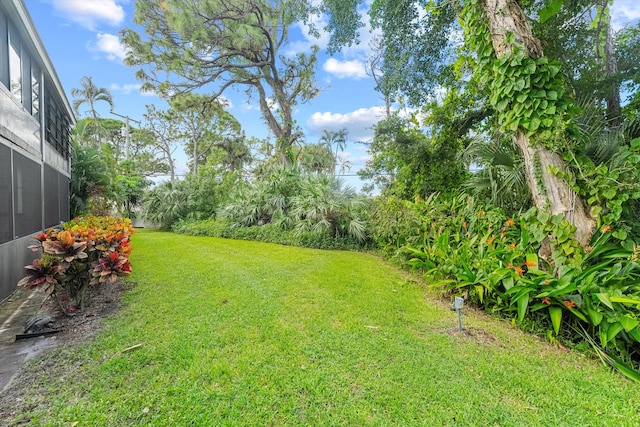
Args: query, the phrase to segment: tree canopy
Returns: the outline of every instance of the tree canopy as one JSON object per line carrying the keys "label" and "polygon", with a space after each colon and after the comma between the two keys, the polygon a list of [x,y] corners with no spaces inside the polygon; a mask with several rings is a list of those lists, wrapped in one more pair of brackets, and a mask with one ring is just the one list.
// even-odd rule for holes
{"label": "tree canopy", "polygon": [[286,56],[282,51],[289,41],[289,27],[294,22],[305,19],[310,9],[308,3],[285,0],[272,1],[254,0],[199,1],[169,0],[159,2],[152,0],[138,0],[136,4],[135,23],[145,28],[146,36],[133,29],[126,29],[121,32],[122,40],[129,49],[125,63],[139,67],[137,77],[144,82],[143,88],[156,91],[165,96],[201,89],[206,92],[210,102],[221,101],[224,93],[230,88],[244,88],[249,98],[256,96],[264,119],[277,141],[277,153],[282,160],[291,161],[290,148],[301,135],[294,123],[292,112],[294,105],[312,99],[318,92],[314,77],[317,47],[308,52]]}

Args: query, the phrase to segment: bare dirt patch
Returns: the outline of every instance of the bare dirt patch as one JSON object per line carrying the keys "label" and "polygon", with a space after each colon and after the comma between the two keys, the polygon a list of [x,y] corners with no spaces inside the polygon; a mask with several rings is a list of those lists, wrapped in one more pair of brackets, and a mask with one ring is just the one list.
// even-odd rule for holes
{"label": "bare dirt patch", "polygon": [[49,405],[46,401],[40,400],[36,389],[47,378],[70,378],[77,369],[81,367],[81,362],[74,363],[68,359],[62,364],[57,356],[57,349],[69,350],[89,340],[97,335],[104,326],[104,318],[116,312],[121,306],[121,299],[125,290],[131,287],[131,283],[116,282],[115,284],[105,283],[89,288],[90,293],[85,311],[77,312],[71,316],[60,314],[58,308],[52,299],[46,299],[41,311],[45,313],[57,314],[53,323],[40,331],[59,330],[57,333],[46,338],[32,338],[35,345],[40,345],[37,340],[46,340],[46,350],[20,369],[9,386],[0,393],[0,427],[29,425],[30,419],[21,417],[36,407]]}
{"label": "bare dirt patch", "polygon": [[454,336],[472,340],[479,344],[487,346],[494,346],[503,347],[503,344],[501,340],[489,332],[483,329],[475,327],[465,327],[460,333],[458,326],[450,328],[447,332]]}

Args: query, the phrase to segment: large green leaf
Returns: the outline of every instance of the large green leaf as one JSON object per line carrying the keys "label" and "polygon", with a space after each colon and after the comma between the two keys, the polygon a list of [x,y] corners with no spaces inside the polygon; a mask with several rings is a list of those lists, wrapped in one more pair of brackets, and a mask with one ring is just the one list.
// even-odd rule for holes
{"label": "large green leaf", "polygon": [[610,299],[608,294],[604,293],[597,293],[595,294],[601,302],[610,308],[613,309],[612,301]]}
{"label": "large green leaf", "polygon": [[591,323],[595,326],[598,326],[601,322],[603,318],[604,315],[600,312],[594,309],[591,308],[587,310]]}
{"label": "large green leaf", "polygon": [[640,300],[630,299],[632,298],[622,297],[610,296],[609,299],[612,302],[616,302],[620,303],[631,304],[640,305]]}
{"label": "large green leaf", "polygon": [[549,314],[551,319],[554,332],[557,335],[559,332],[562,319],[562,309],[559,307],[554,306],[550,306],[549,309]]}
{"label": "large green leaf", "polygon": [[518,311],[518,316],[519,322],[523,320],[526,313],[529,301],[529,294],[527,293],[521,296],[517,301]]}
{"label": "large green leaf", "polygon": [[635,328],[640,324],[640,321],[637,319],[622,315],[619,319],[620,323],[623,327],[626,332],[629,332]]}
{"label": "large green leaf", "polygon": [[[610,324],[608,328],[607,329],[607,343],[611,341],[616,335],[624,329],[621,323],[620,322],[617,322]],[[602,345],[606,345],[606,343]]]}

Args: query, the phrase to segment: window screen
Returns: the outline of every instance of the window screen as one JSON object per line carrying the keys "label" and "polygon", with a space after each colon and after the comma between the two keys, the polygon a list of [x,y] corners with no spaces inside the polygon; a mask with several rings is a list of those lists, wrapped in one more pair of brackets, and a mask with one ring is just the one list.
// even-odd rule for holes
{"label": "window screen", "polygon": [[11,166],[11,152],[10,148],[4,145],[0,144],[0,244],[7,242],[13,239],[13,228],[12,203]]}
{"label": "window screen", "polygon": [[[62,155],[67,159],[69,158],[70,120],[61,106],[61,102],[53,95],[51,90],[45,90],[45,98],[44,102],[46,106],[45,110],[45,139]],[[45,83],[45,87],[54,87],[50,80],[46,78]]]}
{"label": "window screen", "polygon": [[45,193],[44,192],[45,213],[45,228],[51,227],[57,225],[60,220],[60,205],[59,207],[60,194],[58,182],[58,172],[46,164],[44,169],[45,177],[44,187]]}
{"label": "window screen", "polygon": [[60,203],[60,221],[69,221],[70,217],[69,196],[69,190],[70,180],[64,174],[58,173],[59,182],[58,186],[60,193],[59,199]]}
{"label": "window screen", "polygon": [[16,236],[22,237],[30,234],[42,229],[42,202],[41,179],[41,166],[35,162],[28,159],[24,156],[14,152],[13,174],[15,224]]}

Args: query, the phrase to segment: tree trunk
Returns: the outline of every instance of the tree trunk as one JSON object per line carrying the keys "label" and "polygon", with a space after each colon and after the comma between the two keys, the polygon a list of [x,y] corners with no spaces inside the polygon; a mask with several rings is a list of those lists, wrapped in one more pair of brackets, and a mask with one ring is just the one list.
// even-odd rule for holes
{"label": "tree trunk", "polygon": [[622,123],[621,110],[621,103],[618,85],[611,81],[612,77],[617,74],[617,63],[615,55],[613,37],[611,23],[611,15],[608,3],[604,4],[607,9],[605,22],[606,32],[604,47],[605,73],[605,78],[607,86],[606,104],[607,110],[607,118],[610,126],[618,126]]}
{"label": "tree trunk", "polygon": [[[518,129],[514,136],[514,141],[521,151],[524,159],[526,179],[532,194],[533,203],[539,210],[548,212],[553,215],[563,214],[566,220],[576,227],[575,237],[583,246],[587,246],[595,229],[596,221],[590,214],[586,205],[570,187],[567,183],[549,171],[549,166],[554,166],[566,172],[567,167],[563,159],[557,154],[552,152],[539,144],[533,144],[522,129]],[[497,57],[510,53],[516,46],[522,49],[530,58],[537,59],[544,55],[540,42],[533,35],[528,20],[521,7],[518,0],[483,0],[483,4],[491,37],[492,44]],[[507,34],[513,34],[514,38],[513,44],[507,42]]]}
{"label": "tree trunk", "polygon": [[193,172],[194,176],[198,176],[198,155],[199,157],[198,148],[198,139],[195,134],[195,132],[192,132],[193,148]]}

